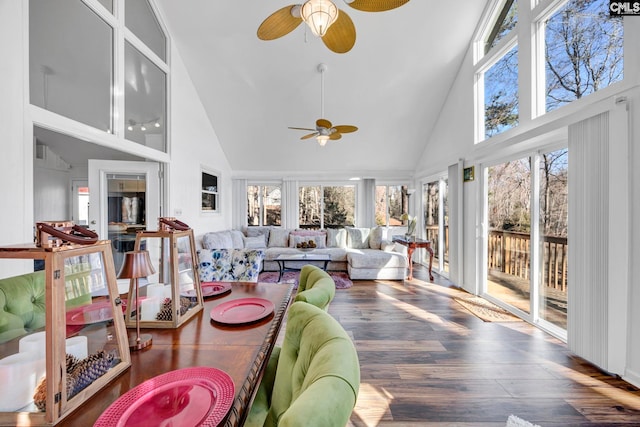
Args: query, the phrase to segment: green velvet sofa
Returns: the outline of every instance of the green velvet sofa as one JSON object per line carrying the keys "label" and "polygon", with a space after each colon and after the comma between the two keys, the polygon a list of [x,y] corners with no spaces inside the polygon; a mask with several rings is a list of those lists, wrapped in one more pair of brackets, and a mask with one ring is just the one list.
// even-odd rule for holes
{"label": "green velvet sofa", "polygon": [[45,308],[46,304],[45,279],[44,270],[7,278],[0,280],[0,344],[45,327]]}
{"label": "green velvet sofa", "polygon": [[292,303],[289,309],[284,340],[281,347],[275,347],[244,427],[341,427],[347,424],[356,402],[360,383],[360,369],[357,352],[350,338],[340,324],[330,314],[315,306],[299,301]]}
{"label": "green velvet sofa", "polygon": [[311,264],[307,264],[302,267],[300,275],[297,293],[294,299],[296,301],[303,301],[314,305],[326,311],[328,310],[329,306],[335,295],[336,289],[335,283],[329,274],[320,268]]}
{"label": "green velvet sofa", "polygon": [[[46,326],[46,284],[45,271],[37,271],[16,276],[0,279],[0,344],[30,333],[41,330]],[[68,308],[90,304],[92,300],[91,294],[87,292],[79,296],[66,300],[65,303]],[[82,264],[74,273],[68,273],[64,278],[70,282],[82,276],[87,276],[90,271],[89,265]]]}

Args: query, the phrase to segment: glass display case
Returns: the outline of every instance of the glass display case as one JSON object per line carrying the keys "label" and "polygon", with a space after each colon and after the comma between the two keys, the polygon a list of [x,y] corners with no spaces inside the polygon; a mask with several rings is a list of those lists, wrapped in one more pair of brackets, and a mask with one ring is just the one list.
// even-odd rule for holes
{"label": "glass display case", "polygon": [[126,303],[119,298],[110,241],[99,241],[87,245],[68,244],[55,247],[39,247],[34,244],[17,245],[0,247],[0,271],[27,271],[29,265],[43,266],[42,270],[24,273],[0,279],[0,425],[55,425],[131,365],[123,308]]}
{"label": "glass display case", "polygon": [[[196,259],[197,259],[193,230],[189,228],[181,230],[165,227],[161,223],[160,231],[138,231],[136,235],[135,250],[146,249],[149,253],[152,264],[156,273],[144,279],[139,279],[139,294],[140,328],[177,328],[198,312],[203,309],[203,300]],[[136,327],[136,315],[135,304],[127,305],[125,320],[127,327]],[[135,284],[132,278],[127,300],[132,301],[135,297]]]}

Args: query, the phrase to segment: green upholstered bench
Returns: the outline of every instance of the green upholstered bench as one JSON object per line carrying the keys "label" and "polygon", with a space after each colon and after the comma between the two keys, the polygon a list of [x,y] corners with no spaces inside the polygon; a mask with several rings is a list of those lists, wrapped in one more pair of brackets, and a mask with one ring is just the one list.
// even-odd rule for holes
{"label": "green upholstered bench", "polygon": [[329,314],[316,306],[299,301],[292,303],[289,309],[284,340],[281,348],[277,347],[273,351],[247,420],[244,427],[341,427],[347,424],[356,402],[360,383],[360,368],[357,353],[351,340],[340,324]]}
{"label": "green upholstered bench", "polygon": [[299,279],[298,290],[294,300],[297,301],[303,301],[314,305],[326,311],[328,310],[329,306],[335,295],[336,289],[335,283],[329,274],[320,268],[310,264],[308,264],[302,267]]}

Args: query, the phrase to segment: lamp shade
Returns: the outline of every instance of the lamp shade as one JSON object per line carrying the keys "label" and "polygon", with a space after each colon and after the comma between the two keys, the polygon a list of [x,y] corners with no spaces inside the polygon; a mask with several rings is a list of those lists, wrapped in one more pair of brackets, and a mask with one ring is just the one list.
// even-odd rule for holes
{"label": "lamp shade", "polygon": [[336,21],[338,14],[338,9],[333,2],[326,0],[310,0],[302,5],[300,12],[301,16],[310,28],[314,35],[319,37],[323,37],[330,26]]}
{"label": "lamp shade", "polygon": [[130,252],[126,252],[122,267],[118,275],[118,279],[127,279],[145,277],[154,274],[155,271],[151,262],[148,251],[132,251]]}

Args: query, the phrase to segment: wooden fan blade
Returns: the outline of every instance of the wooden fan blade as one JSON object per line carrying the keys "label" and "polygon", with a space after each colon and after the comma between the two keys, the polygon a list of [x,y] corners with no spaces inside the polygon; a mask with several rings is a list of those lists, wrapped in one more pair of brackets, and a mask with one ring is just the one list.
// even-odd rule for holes
{"label": "wooden fan blade", "polygon": [[308,128],[296,127],[288,127],[289,129],[298,130],[315,131],[317,130],[315,129]]}
{"label": "wooden fan blade", "polygon": [[316,126],[319,128],[323,128],[330,129],[332,126],[331,122],[329,120],[323,119],[318,119],[316,122]]}
{"label": "wooden fan blade", "polygon": [[332,140],[336,140],[341,139],[342,136],[341,133],[336,131],[337,132],[334,132],[329,135],[329,139]]}
{"label": "wooden fan blade", "polygon": [[345,0],[346,3],[351,7],[358,10],[368,12],[376,12],[385,11],[397,8],[409,2],[409,0],[352,0],[354,1]]}
{"label": "wooden fan blade", "polygon": [[359,129],[355,126],[349,125],[336,125],[338,126],[334,126],[334,128],[337,132],[344,133],[349,133],[357,131]]}
{"label": "wooden fan blade", "polygon": [[263,21],[257,32],[258,37],[262,40],[273,40],[281,37],[293,31],[299,24],[303,22],[302,18],[293,16],[291,12],[292,8],[297,5],[291,5],[282,8],[275,12]]}
{"label": "wooden fan blade", "polygon": [[322,39],[327,48],[336,53],[345,53],[351,50],[355,43],[356,39],[356,31],[352,20],[343,10],[339,10],[338,17],[336,21],[329,27]]}
{"label": "wooden fan blade", "polygon": [[300,138],[302,140],[311,138],[316,136],[320,133],[318,132],[314,132],[310,134],[308,134]]}

